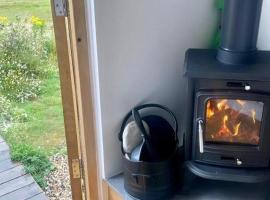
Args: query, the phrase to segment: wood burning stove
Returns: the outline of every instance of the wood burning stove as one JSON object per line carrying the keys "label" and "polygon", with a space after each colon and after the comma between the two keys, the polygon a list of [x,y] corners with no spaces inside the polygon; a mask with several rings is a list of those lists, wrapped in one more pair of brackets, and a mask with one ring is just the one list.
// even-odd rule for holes
{"label": "wood burning stove", "polygon": [[211,179],[245,182],[258,182],[270,180],[270,60],[270,51],[257,51],[256,46],[262,2],[262,0],[225,0],[225,7],[223,16],[221,45],[218,50],[204,49],[189,49],[186,53],[185,65],[188,84],[188,99],[187,114],[184,138],[186,166],[189,172],[198,176]]}

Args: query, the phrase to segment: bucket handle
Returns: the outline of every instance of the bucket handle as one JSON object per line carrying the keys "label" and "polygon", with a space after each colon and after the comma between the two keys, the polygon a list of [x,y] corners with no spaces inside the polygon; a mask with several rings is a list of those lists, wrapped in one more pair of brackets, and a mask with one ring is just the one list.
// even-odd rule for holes
{"label": "bucket handle", "polygon": [[175,135],[175,139],[177,143],[178,144],[179,144],[178,137],[177,138],[178,127],[178,123],[176,117],[172,111],[168,108],[164,106],[157,104],[145,104],[143,105],[137,106],[134,108],[125,116],[123,121],[121,127],[120,131],[118,135],[118,139],[122,142],[123,138],[122,138],[125,127],[129,119],[132,115],[133,114],[132,110],[136,110],[139,111],[146,108],[159,108],[169,113],[172,118],[174,122],[175,128],[174,126]]}

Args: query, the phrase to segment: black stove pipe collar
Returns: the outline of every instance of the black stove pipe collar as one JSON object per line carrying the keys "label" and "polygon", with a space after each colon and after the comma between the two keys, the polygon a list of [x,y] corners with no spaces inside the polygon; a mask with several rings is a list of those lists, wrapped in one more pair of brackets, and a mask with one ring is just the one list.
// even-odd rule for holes
{"label": "black stove pipe collar", "polygon": [[225,0],[224,10],[223,14],[221,36],[221,43],[220,47],[218,51],[217,59],[223,63],[232,64],[244,64],[249,63],[253,61],[256,53],[257,47],[256,49],[260,21],[262,5],[262,0]]}

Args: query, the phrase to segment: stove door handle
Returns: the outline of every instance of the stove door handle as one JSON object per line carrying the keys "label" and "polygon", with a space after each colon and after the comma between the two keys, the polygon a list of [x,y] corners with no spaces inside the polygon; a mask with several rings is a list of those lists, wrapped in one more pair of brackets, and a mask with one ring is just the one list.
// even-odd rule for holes
{"label": "stove door handle", "polygon": [[200,153],[204,153],[204,148],[203,133],[203,129],[204,123],[202,119],[199,119],[198,122],[198,127],[199,141],[199,149]]}

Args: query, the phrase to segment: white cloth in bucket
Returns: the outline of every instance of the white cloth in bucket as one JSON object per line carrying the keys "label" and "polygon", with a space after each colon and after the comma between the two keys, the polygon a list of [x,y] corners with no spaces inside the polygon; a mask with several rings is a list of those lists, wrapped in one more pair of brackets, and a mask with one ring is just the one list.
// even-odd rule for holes
{"label": "white cloth in bucket", "polygon": [[[134,149],[136,147],[143,141],[140,130],[139,129],[135,122],[136,121],[130,121],[132,122],[128,123],[124,130],[123,135],[123,148],[125,153],[130,154]],[[149,127],[145,121],[142,121],[144,127],[147,134],[150,132]]]}

